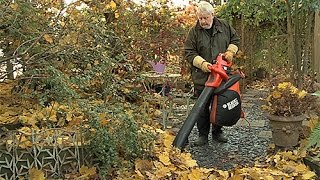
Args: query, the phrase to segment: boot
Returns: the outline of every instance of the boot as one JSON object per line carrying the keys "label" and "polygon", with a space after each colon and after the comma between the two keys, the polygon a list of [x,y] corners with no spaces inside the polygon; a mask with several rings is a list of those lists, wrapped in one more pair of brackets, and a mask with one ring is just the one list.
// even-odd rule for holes
{"label": "boot", "polygon": [[217,133],[213,132],[215,133],[212,133],[212,139],[215,141],[222,143],[226,143],[228,140],[223,134],[222,132]]}
{"label": "boot", "polygon": [[196,140],[194,144],[197,146],[202,146],[208,144],[208,137],[204,136],[199,136],[197,140],[197,142]]}

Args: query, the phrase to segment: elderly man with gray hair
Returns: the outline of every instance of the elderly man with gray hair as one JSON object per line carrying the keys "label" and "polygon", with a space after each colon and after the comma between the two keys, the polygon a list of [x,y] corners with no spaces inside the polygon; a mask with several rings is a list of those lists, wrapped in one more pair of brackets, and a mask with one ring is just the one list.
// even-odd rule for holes
{"label": "elderly man with gray hair", "polygon": [[[213,7],[209,2],[203,1],[199,1],[197,9],[197,17],[198,19],[196,25],[190,29],[184,47],[185,58],[191,65],[191,75],[194,86],[195,97],[199,97],[204,88],[210,72],[209,67],[221,52],[224,54],[226,60],[232,62],[233,56],[237,53],[240,39],[233,27],[226,22],[216,17],[215,16]],[[204,112],[199,113],[199,118],[197,122],[197,128],[199,133],[199,137],[195,144],[196,145],[204,145],[208,143],[208,137],[210,130],[210,111],[209,109],[211,100],[207,102]],[[223,136],[222,126],[212,125],[212,137],[215,141],[224,143],[227,142],[227,138]]]}

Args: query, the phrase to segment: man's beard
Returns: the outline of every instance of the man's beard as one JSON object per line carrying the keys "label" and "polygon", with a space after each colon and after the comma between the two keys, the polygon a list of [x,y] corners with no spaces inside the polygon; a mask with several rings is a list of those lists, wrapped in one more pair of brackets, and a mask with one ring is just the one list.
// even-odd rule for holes
{"label": "man's beard", "polygon": [[212,23],[210,24],[201,25],[202,28],[206,29],[210,29],[212,27]]}

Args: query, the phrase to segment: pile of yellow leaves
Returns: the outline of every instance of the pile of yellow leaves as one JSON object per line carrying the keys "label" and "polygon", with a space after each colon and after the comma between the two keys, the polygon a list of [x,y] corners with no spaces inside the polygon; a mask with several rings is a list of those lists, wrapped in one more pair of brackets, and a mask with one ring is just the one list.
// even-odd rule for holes
{"label": "pile of yellow leaves", "polygon": [[[93,177],[97,176],[97,171],[96,167],[92,167],[90,168],[86,166],[82,166],[79,171],[79,173],[67,174],[65,176],[66,179],[79,179],[83,180],[90,179]],[[44,172],[36,168],[30,168],[28,172],[28,178],[26,179],[33,180],[44,180],[49,178],[46,178]],[[23,180],[25,179],[24,177],[20,177],[19,180]],[[0,180],[2,180],[1,177]]]}
{"label": "pile of yellow leaves", "polygon": [[[147,179],[152,180],[170,179],[187,180],[222,180],[229,179],[233,180],[252,179],[262,179],[267,180],[282,179],[284,180],[299,179],[305,180],[316,179],[316,174],[310,170],[307,166],[303,164],[300,156],[297,151],[280,152],[267,158],[267,161],[256,163],[255,167],[240,168],[229,171],[224,171],[213,168],[202,168],[198,166],[196,161],[192,157],[190,153],[181,151],[172,147],[172,143],[175,137],[168,131],[165,131],[145,125],[145,128],[152,129],[159,135],[159,138],[155,148],[155,158],[152,160],[139,159],[135,161],[135,171],[128,170],[122,171],[119,170],[117,179],[126,180],[143,180]],[[95,167],[82,166],[79,173],[66,175],[67,180],[68,179],[78,178],[87,179],[98,174]],[[44,179],[43,171],[32,168],[29,172],[29,177],[34,177],[37,179]]]}
{"label": "pile of yellow leaves", "polygon": [[266,100],[266,105],[262,107],[265,110],[269,111],[271,114],[279,116],[298,116],[305,113],[311,106],[313,102],[313,97],[310,96],[306,91],[299,89],[289,82],[281,82],[275,87],[270,90],[270,94]]}
{"label": "pile of yellow leaves", "polygon": [[[197,163],[188,152],[183,152],[171,146],[175,136],[168,131],[164,131],[159,129],[155,129],[154,132],[158,134],[159,138],[155,148],[155,160],[146,160],[140,159],[135,162],[135,173],[121,173],[118,179],[148,179],[152,180],[167,179],[192,180],[210,179],[215,180],[220,180],[230,179],[234,180],[247,179],[264,179],[268,180],[279,179],[316,179],[316,174],[303,164],[301,157],[297,151],[281,152],[271,156],[264,162],[257,162],[254,167],[240,168],[230,171],[224,171],[213,168],[205,168],[199,167]],[[146,128],[153,129],[155,128],[145,126]]]}

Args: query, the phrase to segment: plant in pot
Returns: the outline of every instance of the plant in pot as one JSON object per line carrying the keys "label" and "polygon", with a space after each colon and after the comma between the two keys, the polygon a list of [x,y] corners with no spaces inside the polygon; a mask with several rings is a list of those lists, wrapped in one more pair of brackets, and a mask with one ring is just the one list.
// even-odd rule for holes
{"label": "plant in pot", "polygon": [[303,90],[299,89],[289,82],[283,82],[278,84],[270,90],[270,93],[266,100],[266,104],[262,108],[267,111],[266,115],[270,122],[270,125],[272,129],[272,139],[276,146],[288,148],[294,147],[298,144],[299,136],[302,129],[302,121],[306,118],[305,114],[307,110],[311,107],[313,98],[310,94]]}

